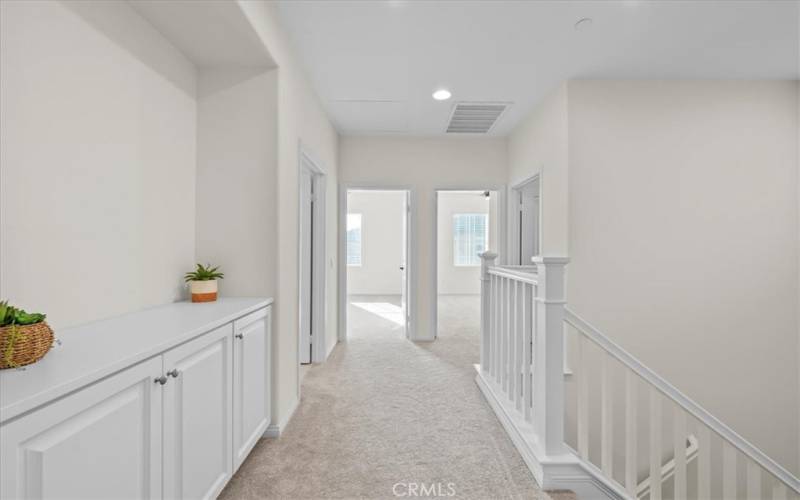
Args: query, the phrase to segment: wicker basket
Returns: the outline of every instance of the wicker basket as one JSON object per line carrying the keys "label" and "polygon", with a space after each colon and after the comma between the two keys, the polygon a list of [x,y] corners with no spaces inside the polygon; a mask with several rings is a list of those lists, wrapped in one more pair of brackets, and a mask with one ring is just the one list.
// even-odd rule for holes
{"label": "wicker basket", "polygon": [[15,325],[0,327],[0,369],[15,368],[33,363],[41,359],[48,352],[52,345],[54,337],[53,332],[46,321],[31,325]]}

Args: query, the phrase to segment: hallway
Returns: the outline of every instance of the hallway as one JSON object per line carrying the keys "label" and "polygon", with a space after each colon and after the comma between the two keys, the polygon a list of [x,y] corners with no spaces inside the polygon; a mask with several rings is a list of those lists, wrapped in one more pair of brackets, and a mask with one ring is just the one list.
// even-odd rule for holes
{"label": "hallway", "polygon": [[[414,344],[405,340],[396,324],[351,304],[348,309],[355,326],[348,343],[337,346],[326,364],[313,366],[304,378],[301,404],[281,438],[262,440],[221,495],[221,499],[302,498],[390,498],[409,495],[410,483],[437,488],[440,496],[448,496],[450,482],[457,498],[550,498],[539,490],[531,475],[474,382],[474,363],[478,363],[478,331],[461,327],[459,321],[444,321],[438,342]],[[450,297],[441,318],[461,318],[468,324],[477,324],[479,308],[468,302],[474,297]],[[552,497],[571,498],[569,493]]]}

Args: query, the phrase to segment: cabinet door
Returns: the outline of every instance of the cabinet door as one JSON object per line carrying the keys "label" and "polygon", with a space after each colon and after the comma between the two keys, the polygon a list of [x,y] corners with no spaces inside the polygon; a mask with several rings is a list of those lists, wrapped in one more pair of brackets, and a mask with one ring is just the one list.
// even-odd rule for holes
{"label": "cabinet door", "polygon": [[233,415],[234,471],[238,468],[263,434],[270,422],[270,405],[271,327],[271,309],[267,308],[236,321],[234,325],[235,334],[234,347],[234,411]]}
{"label": "cabinet door", "polygon": [[162,373],[162,363],[159,357],[141,363],[10,422],[0,427],[0,497],[4,499],[20,498],[53,499],[60,498],[79,499],[161,499],[161,444],[162,386],[154,382]]}
{"label": "cabinet door", "polygon": [[166,498],[197,499],[216,498],[232,474],[231,418],[232,414],[232,355],[231,351],[232,325],[228,324],[164,353],[164,367],[168,380],[164,387],[164,494]]}

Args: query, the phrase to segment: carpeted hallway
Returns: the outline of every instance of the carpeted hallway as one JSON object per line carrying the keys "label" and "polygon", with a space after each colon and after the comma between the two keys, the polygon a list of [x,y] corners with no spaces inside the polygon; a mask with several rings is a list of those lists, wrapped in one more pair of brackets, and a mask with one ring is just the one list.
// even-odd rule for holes
{"label": "carpeted hallway", "polygon": [[[326,364],[310,367],[303,381],[301,404],[280,439],[265,439],[260,442],[221,495],[221,499],[253,499],[394,498],[408,495],[412,483],[436,489],[433,495],[480,499],[505,498],[549,498],[539,488],[473,381],[475,373],[472,365],[478,361],[478,333],[479,297],[444,297],[440,310],[440,336],[436,342],[415,344],[406,340],[393,314],[399,304],[394,297],[353,298],[348,307],[350,324],[349,342],[337,346]],[[558,498],[572,498],[564,493]]]}

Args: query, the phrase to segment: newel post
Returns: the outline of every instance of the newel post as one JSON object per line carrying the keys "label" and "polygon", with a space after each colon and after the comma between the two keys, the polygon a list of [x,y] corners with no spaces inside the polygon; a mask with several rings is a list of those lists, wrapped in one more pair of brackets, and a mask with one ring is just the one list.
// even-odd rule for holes
{"label": "newel post", "polygon": [[565,267],[569,260],[565,257],[535,257],[531,260],[537,265],[538,281],[536,303],[536,337],[534,349],[534,421],[538,439],[547,455],[558,455],[564,453],[566,449],[564,442],[564,402],[565,398],[564,373],[564,310],[566,302],[565,289]]}
{"label": "newel post", "polygon": [[490,321],[491,315],[491,290],[489,268],[494,265],[498,255],[490,251],[487,251],[479,255],[481,259],[481,316],[480,337],[481,341],[480,346],[480,367],[482,372],[489,372],[489,363],[490,329],[491,325]]}

